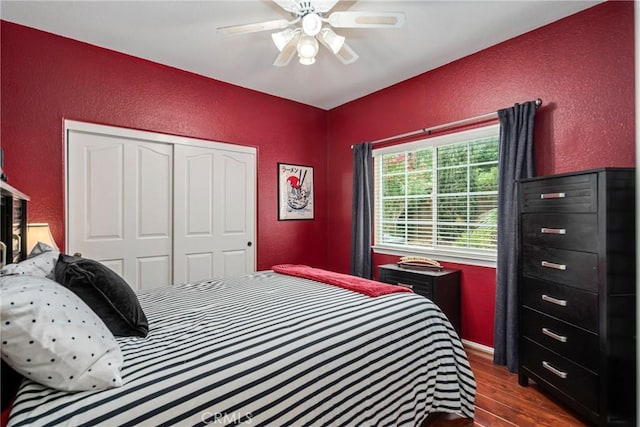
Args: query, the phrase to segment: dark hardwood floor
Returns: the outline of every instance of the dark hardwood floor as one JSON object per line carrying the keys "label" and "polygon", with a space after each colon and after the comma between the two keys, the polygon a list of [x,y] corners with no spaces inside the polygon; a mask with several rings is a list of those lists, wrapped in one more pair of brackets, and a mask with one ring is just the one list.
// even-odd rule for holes
{"label": "dark hardwood floor", "polygon": [[512,374],[503,366],[494,365],[490,355],[476,350],[466,348],[469,360],[476,379],[477,389],[475,404],[475,419],[448,419],[441,417],[428,424],[429,427],[486,426],[522,426],[575,427],[587,425],[568,410],[556,402],[549,396],[545,394],[531,381],[528,387],[519,386],[517,380],[517,374]]}

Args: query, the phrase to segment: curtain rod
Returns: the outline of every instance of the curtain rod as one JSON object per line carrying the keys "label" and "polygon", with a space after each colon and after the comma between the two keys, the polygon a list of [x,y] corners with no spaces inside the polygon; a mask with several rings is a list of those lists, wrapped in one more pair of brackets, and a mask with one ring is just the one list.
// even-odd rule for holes
{"label": "curtain rod", "polygon": [[[412,136],[426,133],[430,134],[432,132],[444,129],[457,127],[482,121],[497,117],[497,111],[495,112],[488,113],[444,124],[435,126],[429,128],[425,128],[376,140],[370,142],[372,145]],[[542,100],[538,98],[534,101],[537,109],[542,104]],[[350,146],[353,150],[353,145]]]}

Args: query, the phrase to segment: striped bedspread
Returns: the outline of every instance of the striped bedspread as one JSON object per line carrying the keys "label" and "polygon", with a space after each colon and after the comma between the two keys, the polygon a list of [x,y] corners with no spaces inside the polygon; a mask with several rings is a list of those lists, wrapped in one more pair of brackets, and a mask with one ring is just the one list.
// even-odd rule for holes
{"label": "striped bedspread", "polygon": [[9,426],[103,425],[108,426],[216,426],[229,425],[276,426],[417,426],[432,412],[446,412],[473,418],[475,382],[463,349],[455,331],[438,308],[427,299],[415,294],[395,293],[374,298],[325,284],[266,271],[235,279],[214,280],[139,292],[139,298],[151,325],[148,338],[117,338],[124,353],[123,387],[96,392],[59,392],[26,380],[21,387],[10,417]]}

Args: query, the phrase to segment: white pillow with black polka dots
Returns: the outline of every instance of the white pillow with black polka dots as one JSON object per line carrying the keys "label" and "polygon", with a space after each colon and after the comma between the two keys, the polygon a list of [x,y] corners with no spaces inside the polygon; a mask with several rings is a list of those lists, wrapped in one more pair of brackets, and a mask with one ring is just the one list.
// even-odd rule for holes
{"label": "white pillow with black polka dots", "polygon": [[54,268],[61,252],[54,250],[50,250],[32,256],[18,263],[6,265],[4,268],[0,269],[0,276],[11,275],[25,275],[43,277],[54,279]]}
{"label": "white pillow with black polka dots", "polygon": [[120,375],[123,359],[118,343],[100,318],[74,293],[52,280],[40,277],[21,275],[0,277],[1,339],[1,349],[2,359],[23,376],[55,389],[67,391],[77,391],[96,390],[121,386],[123,382]]}

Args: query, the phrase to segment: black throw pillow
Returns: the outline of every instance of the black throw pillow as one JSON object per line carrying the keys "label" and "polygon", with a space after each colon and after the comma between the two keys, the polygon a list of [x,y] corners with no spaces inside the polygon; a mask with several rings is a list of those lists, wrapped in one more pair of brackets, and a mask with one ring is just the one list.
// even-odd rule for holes
{"label": "black throw pillow", "polygon": [[67,255],[61,253],[55,266],[55,280],[79,296],[104,322],[114,336],[131,336],[146,337],[148,333],[148,322],[134,291],[119,275],[109,268],[94,260]]}

